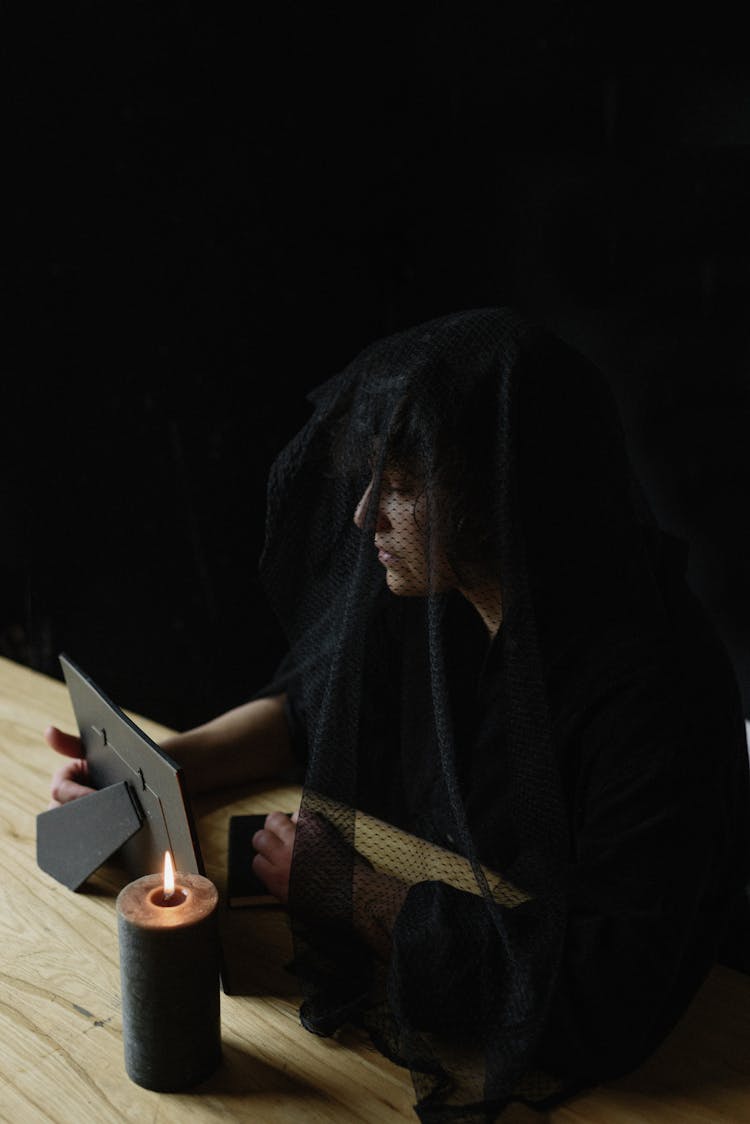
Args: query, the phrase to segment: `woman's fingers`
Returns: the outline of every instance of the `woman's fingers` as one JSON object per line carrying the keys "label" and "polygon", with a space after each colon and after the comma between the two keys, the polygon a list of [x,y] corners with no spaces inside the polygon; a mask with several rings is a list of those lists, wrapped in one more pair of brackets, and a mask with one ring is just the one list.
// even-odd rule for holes
{"label": "woman's fingers", "polygon": [[282,813],[272,813],[266,817],[265,826],[254,834],[252,841],[254,849],[271,861],[283,860],[287,853],[290,861],[296,830],[289,817]]}
{"label": "woman's fingers", "polygon": [[287,842],[294,839],[295,829],[293,818],[286,814],[281,812],[272,812],[266,817],[265,824],[265,830],[272,832],[283,840]]}
{"label": "woman's fingers", "polygon": [[270,861],[263,855],[259,853],[254,856],[252,864],[253,871],[262,881],[271,895],[284,905],[288,903],[289,885],[289,866],[280,866]]}
{"label": "woman's fingers", "polygon": [[80,737],[66,733],[51,725],[44,730],[44,739],[50,747],[57,752],[73,759],[60,767],[54,774],[52,779],[50,808],[57,807],[70,801],[90,794],[94,789],[86,783],[89,778],[87,762],[82,757],[83,749]]}
{"label": "woman's fingers", "polygon": [[257,853],[252,861],[253,870],[277,899],[286,905],[288,899],[289,877],[296,828],[290,817],[280,812],[273,812],[266,817],[265,826],[253,836],[253,846]]}
{"label": "woman's fingers", "polygon": [[55,726],[51,725],[44,730],[44,738],[48,745],[57,752],[67,756],[80,759],[83,752],[80,737],[65,733]]}
{"label": "woman's fingers", "polygon": [[91,793],[95,790],[84,782],[88,779],[88,766],[85,760],[79,759],[68,762],[60,767],[55,773],[52,779],[51,790],[52,801],[50,806],[55,807]]}

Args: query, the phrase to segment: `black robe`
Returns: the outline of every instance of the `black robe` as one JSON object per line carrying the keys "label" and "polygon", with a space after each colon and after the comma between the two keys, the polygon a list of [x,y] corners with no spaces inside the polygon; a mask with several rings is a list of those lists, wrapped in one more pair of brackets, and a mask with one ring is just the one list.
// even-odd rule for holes
{"label": "black robe", "polygon": [[[562,965],[538,1050],[531,1100],[550,1105],[580,1087],[628,1072],[648,1056],[678,1021],[710,969],[750,876],[747,746],[737,686],[725,652],[684,580],[684,555],[675,539],[652,531],[650,547],[669,615],[657,633],[589,644],[586,637],[562,637],[545,652],[548,700],[570,829],[565,892],[568,914]],[[386,597],[370,644],[358,780],[360,809],[447,849],[455,846],[456,834],[431,728],[429,663],[422,620],[424,604]],[[486,1004],[503,990],[498,978],[509,970],[500,939],[482,898],[433,880],[412,885],[393,929],[390,998],[400,1018],[420,1031],[471,1036],[471,1028],[492,1018]],[[497,831],[503,820],[502,750],[498,742],[503,628],[491,644],[476,612],[458,594],[445,600],[451,653],[450,682],[463,796],[482,862],[523,883],[512,836]],[[293,681],[288,690],[288,712],[297,753],[305,759],[305,715]],[[337,990],[334,1004],[341,1017],[353,1015]],[[320,1015],[329,1033],[337,1020]],[[523,906],[513,923],[523,928]]]}

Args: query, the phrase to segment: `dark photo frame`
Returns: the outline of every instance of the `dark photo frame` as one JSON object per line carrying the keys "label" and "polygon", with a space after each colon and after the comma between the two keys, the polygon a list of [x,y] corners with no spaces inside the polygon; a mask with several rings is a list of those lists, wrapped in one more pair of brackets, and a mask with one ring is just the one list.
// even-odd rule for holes
{"label": "dark photo frame", "polygon": [[40,868],[71,889],[77,890],[102,863],[115,856],[133,878],[161,871],[166,849],[171,852],[177,871],[205,874],[199,843],[182,778],[182,769],[101,690],[92,679],[65,654],[60,654],[60,661],[78,726],[94,794],[40,814],[37,818],[37,860]]}

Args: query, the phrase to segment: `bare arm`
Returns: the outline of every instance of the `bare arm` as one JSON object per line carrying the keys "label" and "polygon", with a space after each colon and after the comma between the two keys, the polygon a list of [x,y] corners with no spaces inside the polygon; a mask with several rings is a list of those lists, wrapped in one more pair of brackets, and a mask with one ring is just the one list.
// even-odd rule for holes
{"label": "bare arm", "polygon": [[183,767],[189,790],[194,793],[245,784],[255,781],[277,777],[294,768],[295,760],[291,746],[290,732],[284,711],[285,698],[284,694],[253,700],[229,711],[198,727],[162,740],[161,747]]}

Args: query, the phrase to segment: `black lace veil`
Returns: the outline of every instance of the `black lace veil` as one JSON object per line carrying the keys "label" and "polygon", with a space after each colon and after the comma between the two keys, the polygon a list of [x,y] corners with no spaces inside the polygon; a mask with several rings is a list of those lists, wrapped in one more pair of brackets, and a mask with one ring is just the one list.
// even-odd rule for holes
{"label": "black lace veil", "polygon": [[629,467],[616,409],[603,378],[587,361],[552,335],[508,310],[481,309],[442,318],[377,342],[311,395],[313,416],[273,465],[261,576],[290,644],[280,678],[307,769],[289,892],[298,971],[306,993],[301,1017],[309,1030],[328,1035],[348,1021],[365,1026],[381,1051],[412,1070],[420,1119],[488,1119],[513,1097],[544,1104],[565,1082],[539,1065],[539,1046],[559,977],[568,916],[571,822],[555,725],[560,699],[592,692],[598,669],[663,630],[665,610],[649,546],[653,523]]}

